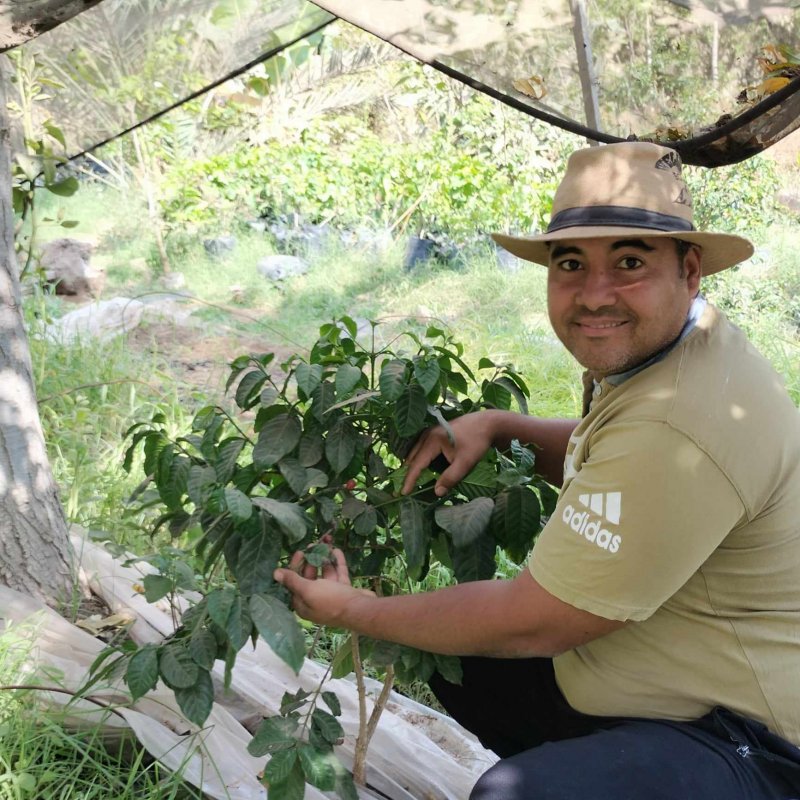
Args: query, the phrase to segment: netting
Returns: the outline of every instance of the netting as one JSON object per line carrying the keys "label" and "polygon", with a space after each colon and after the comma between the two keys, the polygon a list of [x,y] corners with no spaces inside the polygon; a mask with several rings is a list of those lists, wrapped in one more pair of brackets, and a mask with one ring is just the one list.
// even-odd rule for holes
{"label": "netting", "polygon": [[800,59],[797,55],[800,20],[792,4],[757,0],[480,0],[374,0],[358,4],[336,0],[176,0],[43,0],[4,10],[0,2],[0,43],[8,47],[44,28],[53,28],[20,46],[17,58],[47,69],[58,87],[44,105],[40,96],[36,112],[50,114],[67,132],[72,154],[86,150],[189,100],[254,64],[277,56],[291,43],[318,34],[336,15],[374,34],[424,62],[531,115],[600,142],[635,137],[667,142],[681,151],[687,162],[713,166],[738,161],[764,149],[800,125]]}

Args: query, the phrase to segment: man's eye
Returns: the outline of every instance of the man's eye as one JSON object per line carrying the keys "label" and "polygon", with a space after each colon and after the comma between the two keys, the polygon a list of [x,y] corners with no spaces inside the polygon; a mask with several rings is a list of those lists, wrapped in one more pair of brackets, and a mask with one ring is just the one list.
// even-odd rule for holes
{"label": "man's eye", "polygon": [[643,262],[640,258],[633,256],[628,256],[621,259],[619,263],[619,267],[626,270],[633,270],[638,268],[642,266]]}
{"label": "man's eye", "polygon": [[582,267],[581,262],[575,259],[565,259],[565,260],[558,262],[558,268],[562,271],[571,272],[579,270]]}

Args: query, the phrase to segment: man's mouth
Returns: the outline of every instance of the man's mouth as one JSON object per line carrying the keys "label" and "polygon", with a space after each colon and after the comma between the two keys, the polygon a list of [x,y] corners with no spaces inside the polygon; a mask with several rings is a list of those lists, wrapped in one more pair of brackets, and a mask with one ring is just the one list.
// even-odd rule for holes
{"label": "man's mouth", "polygon": [[601,330],[621,327],[623,325],[627,324],[627,320],[602,321],[590,320],[578,320],[574,323],[582,328],[592,330]]}

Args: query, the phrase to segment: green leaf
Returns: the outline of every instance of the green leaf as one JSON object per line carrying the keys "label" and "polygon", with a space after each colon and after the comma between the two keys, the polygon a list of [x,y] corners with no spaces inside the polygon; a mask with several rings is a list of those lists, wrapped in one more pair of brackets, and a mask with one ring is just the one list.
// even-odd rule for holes
{"label": "green leaf", "polygon": [[408,365],[406,361],[398,360],[388,360],[383,362],[379,379],[379,385],[382,397],[389,401],[395,401],[399,399],[403,393],[407,385],[407,375]]}
{"label": "green leaf", "polygon": [[174,590],[175,586],[171,578],[161,575],[152,574],[144,577],[143,582],[143,586],[145,590],[145,597],[148,602],[152,603],[156,602],[169,594]]}
{"label": "green leaf", "polygon": [[421,504],[410,498],[404,498],[400,504],[400,527],[402,535],[403,547],[405,552],[409,576],[412,580],[418,580],[427,558],[430,538],[430,528],[425,517]]}
{"label": "green leaf", "polygon": [[517,439],[513,439],[510,445],[511,453],[513,461],[522,472],[528,475],[532,475],[535,467],[535,454],[528,448],[522,445]]}
{"label": "green leaf", "polygon": [[327,475],[320,470],[312,468],[307,468],[307,480],[303,490],[303,495],[312,488],[324,488],[328,486],[329,480]]}
{"label": "green leaf", "polygon": [[438,654],[434,654],[437,671],[450,683],[457,685],[462,685],[463,673],[460,656],[450,656]]}
{"label": "green leaf", "polygon": [[486,497],[494,495],[497,483],[497,476],[494,465],[486,461],[480,461],[467,476],[466,475],[457,486],[457,491],[463,494],[471,500],[481,496]]}
{"label": "green leaf", "polygon": [[358,367],[347,363],[340,365],[337,370],[334,383],[337,400],[342,400],[348,398],[359,383],[363,376],[362,370]]}
{"label": "green leaf", "polygon": [[525,396],[517,384],[512,380],[506,376],[501,376],[495,380],[495,383],[504,388],[513,395],[518,405],[520,412],[525,415],[529,414],[527,400]]}
{"label": "green leaf", "polygon": [[253,624],[248,605],[244,604],[240,595],[236,595],[234,599],[229,617],[226,624],[225,631],[228,636],[232,647],[237,651],[241,649],[246,643],[250,637],[253,629]]}
{"label": "green leaf", "polygon": [[204,724],[211,712],[214,699],[214,692],[212,679],[208,671],[200,669],[195,683],[191,686],[175,689],[175,698],[183,714],[192,722],[199,726]]}
{"label": "green leaf", "polygon": [[[271,787],[275,784],[279,784],[286,781],[294,766],[297,760],[298,754],[295,747],[291,747],[274,753],[270,759],[264,770],[263,780],[267,785]],[[272,796],[272,790],[269,795]]]}
{"label": "green leaf", "polygon": [[310,548],[307,548],[304,552],[304,560],[310,565],[319,568],[330,562],[331,554],[331,549],[330,545],[324,542],[319,542]]}
{"label": "green leaf", "polygon": [[325,380],[317,387],[314,392],[311,411],[315,419],[322,423],[326,421],[326,415],[335,403],[335,389],[332,382]]}
{"label": "green leaf", "polygon": [[192,423],[192,431],[199,431],[207,429],[218,415],[216,406],[206,406],[198,411],[194,417]]}
{"label": "green leaf", "polygon": [[212,632],[206,628],[197,628],[192,634],[189,640],[188,648],[190,656],[198,666],[205,670],[211,670],[215,663],[218,646],[216,638]]}
{"label": "green leaf", "polygon": [[467,503],[437,508],[435,512],[435,518],[437,525],[450,533],[456,548],[467,548],[478,540],[487,528],[491,520],[495,502],[489,497],[479,497]]}
{"label": "green leaf", "polygon": [[217,483],[216,473],[214,469],[209,466],[193,465],[190,469],[187,481],[187,491],[190,498],[195,505],[201,507],[205,504],[211,493],[212,489]]}
{"label": "green leaf", "polygon": [[297,367],[295,371],[295,378],[298,389],[306,399],[310,398],[314,391],[321,382],[323,373],[323,368],[321,364],[308,364],[301,362]]}
{"label": "green leaf", "polygon": [[454,576],[461,583],[478,580],[487,580],[493,578],[496,570],[495,558],[496,554],[496,542],[489,532],[485,532],[468,547],[452,547],[452,561]]}
{"label": "green leaf", "polygon": [[[159,482],[158,486],[159,494],[169,510],[176,511],[182,509],[183,495],[187,493],[188,487],[188,479],[192,466],[191,458],[183,456],[176,456],[171,459],[166,479]],[[169,450],[165,448],[162,452],[162,456]]]}
{"label": "green leaf", "polygon": [[254,535],[243,536],[237,563],[236,573],[241,593],[245,595],[257,594],[266,590],[273,585],[273,572],[277,567],[281,551],[281,538],[277,531],[273,531],[263,524],[260,531]]}
{"label": "green leaf", "polygon": [[441,370],[437,360],[433,359],[424,360],[420,358],[415,358],[414,363],[414,375],[417,381],[422,387],[426,395],[438,384],[440,378]]}
{"label": "green leaf", "polygon": [[278,467],[282,475],[295,495],[301,496],[305,493],[308,479],[308,474],[306,469],[297,458],[285,457],[278,463]]}
{"label": "green leaf", "polygon": [[199,670],[197,663],[193,660],[186,647],[181,644],[171,644],[162,648],[159,655],[159,672],[164,681],[173,689],[190,687],[196,682]]}
{"label": "green leaf", "polygon": [[533,490],[523,486],[513,486],[495,497],[495,507],[492,517],[492,526],[494,537],[516,563],[521,563],[526,557],[539,530],[541,513],[539,501]]}
{"label": "green leaf", "polygon": [[322,791],[330,791],[335,788],[336,780],[336,769],[332,762],[337,759],[332,751],[319,751],[310,744],[302,742],[297,745],[300,761],[306,781]]}
{"label": "green leaf", "polygon": [[404,389],[396,403],[394,417],[396,427],[399,435],[405,437],[413,436],[425,427],[427,415],[427,403],[424,390],[417,384],[411,384]]}
{"label": "green leaf", "polygon": [[300,423],[294,415],[282,413],[269,420],[260,431],[258,440],[253,450],[253,461],[260,470],[272,466],[292,451],[299,441],[302,431]]}
{"label": "green leaf", "polygon": [[252,514],[253,510],[252,504],[249,498],[242,492],[236,488],[226,487],[224,491],[225,502],[228,510],[235,521],[243,521],[249,519]]}
{"label": "green leaf", "polygon": [[207,609],[209,617],[218,625],[224,629],[226,628],[236,596],[236,592],[231,586],[218,589],[214,589],[207,595]]}
{"label": "green leaf", "polygon": [[297,673],[303,665],[305,654],[305,642],[302,630],[293,613],[274,596],[258,594],[250,598],[250,610],[253,621],[262,638],[268,643],[275,653]]}
{"label": "green leaf", "polygon": [[140,649],[133,655],[128,663],[125,676],[125,680],[130,690],[133,701],[137,700],[155,687],[158,679],[158,651],[156,647],[149,645]]}
{"label": "green leaf", "polygon": [[255,758],[285,750],[294,748],[296,740],[295,735],[298,725],[297,718],[293,716],[283,717],[275,717],[264,719],[253,737],[247,746],[248,752]]}
{"label": "green leaf", "polygon": [[260,394],[259,399],[260,405],[265,408],[270,406],[277,400],[279,395],[277,389],[270,385],[263,388]]}
{"label": "green leaf", "polygon": [[294,764],[286,779],[282,782],[270,784],[268,794],[269,800],[303,800],[305,793],[305,789],[306,783],[303,770],[300,762],[298,759]]}
{"label": "green leaf", "polygon": [[495,363],[490,359],[486,357],[481,357],[478,363],[478,368],[479,370],[492,368],[496,367]]}
{"label": "green leaf", "polygon": [[348,465],[354,456],[357,442],[357,436],[351,422],[346,418],[341,418],[334,425],[328,434],[325,444],[325,455],[332,468],[338,473],[343,471]]}
{"label": "green leaf", "polygon": [[335,654],[331,662],[331,677],[336,679],[345,677],[354,671],[354,665],[352,647],[352,635],[350,635],[339,648]]}
{"label": "green leaf", "polygon": [[255,369],[244,374],[237,387],[235,395],[235,402],[240,409],[246,410],[251,408],[259,403],[261,390],[268,377],[261,370]]}
{"label": "green leaf", "polygon": [[344,738],[344,731],[341,725],[333,715],[317,707],[312,714],[312,729],[315,729],[325,741],[332,745],[338,744],[340,740]]}
{"label": "green leaf", "polygon": [[237,437],[221,442],[217,450],[217,457],[213,465],[216,474],[217,480],[220,484],[225,484],[230,480],[234,472],[238,458],[243,448],[245,443],[244,439]]}
{"label": "green leaf", "polygon": [[334,716],[338,716],[342,714],[339,698],[334,692],[328,691],[323,691],[321,694],[322,698],[330,709]]}
{"label": "green leaf", "polygon": [[252,502],[268,513],[275,521],[287,537],[291,545],[304,538],[308,531],[307,518],[302,508],[294,503],[281,502],[272,498],[252,497]]}
{"label": "green leaf", "polygon": [[358,535],[366,537],[373,533],[377,526],[378,522],[377,511],[371,506],[367,505],[365,509],[356,518],[354,522],[354,530]]}
{"label": "green leaf", "polygon": [[73,195],[78,189],[80,184],[76,178],[70,176],[54,183],[46,183],[45,188],[52,193],[62,197],[68,197]]}
{"label": "green leaf", "polygon": [[499,381],[495,382],[484,381],[482,385],[482,397],[484,402],[495,408],[505,410],[510,409],[511,401],[511,393],[505,386],[501,385]]}
{"label": "green leaf", "polygon": [[292,712],[298,710],[304,706],[311,695],[311,692],[299,688],[295,693],[285,692],[282,698],[280,708],[280,712],[282,716],[286,716]]}
{"label": "green leaf", "polygon": [[321,459],[323,455],[325,442],[323,438],[320,434],[308,433],[304,433],[300,441],[298,451],[298,458],[301,465],[305,467],[311,467],[317,464]]}

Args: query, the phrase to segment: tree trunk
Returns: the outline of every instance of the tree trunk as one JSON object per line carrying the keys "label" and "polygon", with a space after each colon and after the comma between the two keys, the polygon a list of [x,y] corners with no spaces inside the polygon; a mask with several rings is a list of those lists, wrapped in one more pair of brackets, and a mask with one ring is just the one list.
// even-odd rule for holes
{"label": "tree trunk", "polygon": [[5,92],[5,72],[0,64],[0,583],[41,599],[51,605],[68,600],[72,591],[73,581],[67,526],[46,452],[33,382],[29,350],[21,312],[21,298],[14,246],[14,221],[11,192],[10,141]]}

